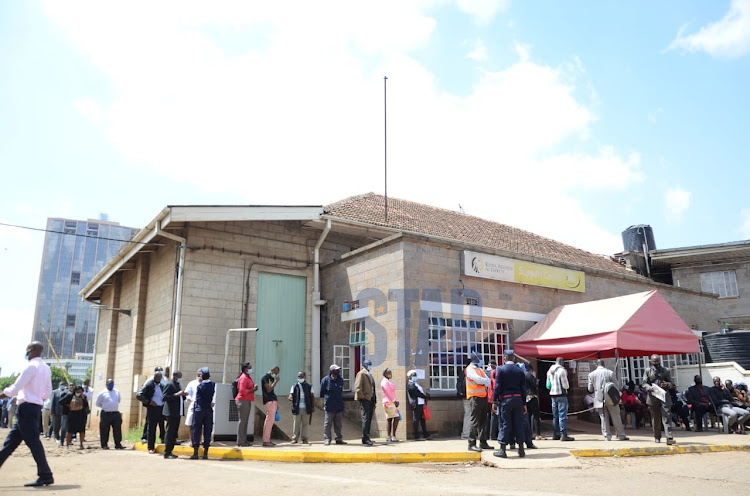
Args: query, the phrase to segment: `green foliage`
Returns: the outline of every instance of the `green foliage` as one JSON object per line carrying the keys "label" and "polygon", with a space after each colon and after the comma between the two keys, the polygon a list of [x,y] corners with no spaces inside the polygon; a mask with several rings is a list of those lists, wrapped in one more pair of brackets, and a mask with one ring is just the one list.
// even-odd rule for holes
{"label": "green foliage", "polygon": [[19,374],[11,374],[11,376],[5,377],[0,378],[0,389],[3,389],[13,384],[17,378]]}
{"label": "green foliage", "polygon": [[51,366],[51,378],[52,386],[53,390],[56,389],[61,381],[66,383],[67,386],[68,381],[66,378],[65,372],[60,368],[56,366]]}

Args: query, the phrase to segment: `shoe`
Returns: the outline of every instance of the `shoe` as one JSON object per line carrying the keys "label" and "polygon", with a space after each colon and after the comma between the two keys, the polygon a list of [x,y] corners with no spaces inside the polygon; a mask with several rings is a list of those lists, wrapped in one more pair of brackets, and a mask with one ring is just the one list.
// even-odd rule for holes
{"label": "shoe", "polygon": [[122,450],[126,449],[126,447],[122,445],[119,445],[115,446],[115,449],[118,450]]}
{"label": "shoe", "polygon": [[703,431],[702,427],[698,427],[700,428],[696,428],[696,432],[703,432]]}
{"label": "shoe", "polygon": [[346,441],[342,440],[337,440],[336,439],[335,444],[340,445],[344,445],[349,444]]}
{"label": "shoe", "polygon": [[668,438],[670,439],[667,439],[666,443],[668,446],[675,445],[676,443],[676,441],[672,438]]}
{"label": "shoe", "polygon": [[500,458],[507,458],[507,455],[505,449],[502,447],[500,447],[497,451],[493,452],[493,455]]}
{"label": "shoe", "polygon": [[626,436],[622,435],[624,436],[618,436],[618,441],[626,441],[630,440],[630,438]]}
{"label": "shoe", "polygon": [[515,443],[512,443],[508,445],[508,449],[513,450],[517,449],[516,448],[516,447]]}
{"label": "shoe", "polygon": [[303,439],[302,442],[302,444],[309,444],[308,440],[307,439]]}
{"label": "shoe", "polygon": [[531,443],[532,444],[527,444],[527,449],[538,449],[538,448],[535,444]]}
{"label": "shoe", "polygon": [[525,451],[522,446],[519,446],[518,454],[519,458],[521,458],[525,457]]}
{"label": "shoe", "polygon": [[560,435],[553,435],[553,438],[551,439],[556,440],[560,440],[561,436],[560,438]]}
{"label": "shoe", "polygon": [[107,446],[102,446],[101,449],[104,450],[108,450],[111,449]]}
{"label": "shoe", "polygon": [[563,435],[560,440],[563,441],[567,442],[568,441],[573,441],[576,439],[572,437],[571,437],[566,434],[567,435]]}
{"label": "shoe", "polygon": [[611,441],[611,436],[607,436],[606,438],[605,436],[605,441]]}
{"label": "shoe", "polygon": [[198,453],[199,449],[198,447],[194,447],[193,450],[193,454],[190,458],[191,460],[195,460],[199,459]]}
{"label": "shoe", "polygon": [[470,444],[468,448],[469,451],[478,452],[482,453],[481,452],[482,450],[481,448],[476,446],[476,444]]}
{"label": "shoe", "polygon": [[294,438],[291,442],[291,444],[297,444],[298,441],[295,439]]}
{"label": "shoe", "polygon": [[324,443],[325,446],[329,446],[331,443],[331,441],[329,440],[325,440]]}
{"label": "shoe", "polygon": [[264,447],[271,447],[275,446],[275,444],[270,442],[263,442],[262,445]]}
{"label": "shoe", "polygon": [[659,438],[655,438],[655,443],[660,443],[661,441],[661,439]]}
{"label": "shoe", "polygon": [[164,457],[166,459],[175,459],[179,457],[175,455],[170,453],[171,454],[165,454]]}
{"label": "shoe", "polygon": [[469,437],[467,436],[463,436],[462,434],[461,439],[464,440],[468,440]]}
{"label": "shoe", "polygon": [[419,437],[415,438],[415,441],[423,441],[427,440],[423,437]]}
{"label": "shoe", "polygon": [[147,439],[143,438],[141,440],[142,443],[146,443],[147,441]]}
{"label": "shoe", "polygon": [[369,439],[365,439],[361,441],[363,445],[372,446],[374,445],[373,441],[372,441]]}
{"label": "shoe", "polygon": [[391,442],[397,443],[400,442],[399,439],[398,439],[394,437],[395,438],[391,438]]}
{"label": "shoe", "polygon": [[481,442],[480,447],[481,449],[486,450],[484,449],[490,450],[495,448],[493,447],[486,442]]}
{"label": "shoe", "polygon": [[28,487],[33,487],[46,486],[50,485],[54,483],[54,479],[52,477],[46,478],[42,478],[40,477],[35,481],[28,483],[27,483],[23,486]]}
{"label": "shoe", "polygon": [[209,449],[210,448],[206,447],[204,449],[203,456],[203,460],[208,459],[208,455]]}
{"label": "shoe", "polygon": [[687,431],[691,431],[691,430],[690,426],[685,426],[685,430]]}
{"label": "shoe", "polygon": [[155,454],[156,452],[156,451],[152,449],[147,451],[149,452],[147,453],[151,454]]}

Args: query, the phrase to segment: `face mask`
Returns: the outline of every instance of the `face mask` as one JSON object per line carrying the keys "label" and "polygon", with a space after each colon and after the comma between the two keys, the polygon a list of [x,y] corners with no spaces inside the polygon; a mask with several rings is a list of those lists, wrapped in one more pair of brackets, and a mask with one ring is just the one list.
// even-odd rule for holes
{"label": "face mask", "polygon": [[248,368],[250,369],[247,369],[246,373],[248,376],[252,374],[253,373],[253,369],[252,368]]}
{"label": "face mask", "polygon": [[484,361],[482,360],[480,360],[477,365],[477,366],[481,368],[482,367],[484,367]]}
{"label": "face mask", "polygon": [[114,383],[108,383],[107,385],[106,383],[106,388],[111,391],[114,387]]}
{"label": "face mask", "polygon": [[298,383],[302,383],[306,380],[303,378],[297,378]]}
{"label": "face mask", "polygon": [[175,381],[179,384],[183,383],[182,382],[182,378],[179,378]]}
{"label": "face mask", "polygon": [[28,353],[26,354],[25,355],[24,359],[27,360],[29,359]]}
{"label": "face mask", "polygon": [[78,397],[82,396],[82,394],[83,393],[79,392],[74,394]]}
{"label": "face mask", "polygon": [[276,373],[272,373],[271,376],[274,380],[277,378],[277,374]]}
{"label": "face mask", "polygon": [[416,383],[418,381],[418,377],[416,376],[412,376],[410,379],[411,381]]}
{"label": "face mask", "polygon": [[60,385],[59,387],[59,391],[60,389],[61,391],[65,389],[65,386],[64,385]]}

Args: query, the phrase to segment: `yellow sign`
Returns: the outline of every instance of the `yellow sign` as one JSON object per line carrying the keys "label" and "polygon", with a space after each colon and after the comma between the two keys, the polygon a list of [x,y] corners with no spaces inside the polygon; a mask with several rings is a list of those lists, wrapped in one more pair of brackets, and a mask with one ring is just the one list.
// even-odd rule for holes
{"label": "yellow sign", "polygon": [[490,279],[553,288],[578,292],[585,292],[585,272],[560,268],[469,251],[464,251],[463,263],[464,275]]}

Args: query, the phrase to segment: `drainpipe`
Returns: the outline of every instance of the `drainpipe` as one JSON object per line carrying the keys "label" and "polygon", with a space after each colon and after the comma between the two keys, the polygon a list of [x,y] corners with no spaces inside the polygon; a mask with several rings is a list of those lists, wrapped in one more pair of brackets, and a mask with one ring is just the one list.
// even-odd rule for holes
{"label": "drainpipe", "polygon": [[177,363],[177,351],[179,343],[181,318],[182,294],[184,266],[186,250],[186,239],[161,230],[161,222],[156,222],[155,231],[157,235],[176,241],[180,243],[179,252],[176,295],[175,301],[174,326],[172,349],[171,355],[168,359],[168,366],[170,366],[172,371],[178,370]]}
{"label": "drainpipe", "polygon": [[311,371],[313,384],[319,385],[321,380],[320,373],[321,345],[320,307],[326,304],[326,300],[320,300],[320,277],[319,273],[320,255],[320,249],[331,228],[331,221],[329,218],[314,248],[314,274],[312,298],[312,342]]}

